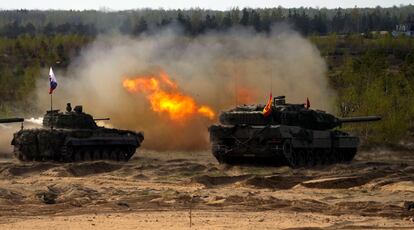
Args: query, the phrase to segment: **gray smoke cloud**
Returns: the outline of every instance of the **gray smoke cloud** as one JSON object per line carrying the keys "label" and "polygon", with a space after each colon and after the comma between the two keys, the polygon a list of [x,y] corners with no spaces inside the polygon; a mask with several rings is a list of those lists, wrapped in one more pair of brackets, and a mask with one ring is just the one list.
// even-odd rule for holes
{"label": "gray smoke cloud", "polygon": [[[64,109],[66,102],[83,105],[85,111],[97,117],[111,117],[111,127],[144,131],[145,137],[144,146],[151,149],[162,150],[176,149],[181,150],[207,149],[209,145],[207,127],[215,121],[196,116],[181,123],[171,121],[166,114],[154,113],[144,94],[130,94],[121,86],[124,78],[156,73],[161,69],[170,75],[184,93],[194,98],[197,103],[210,106],[217,112],[241,103],[266,103],[271,89],[274,95],[286,95],[288,101],[298,103],[305,102],[306,96],[310,98],[312,107],[329,110],[334,93],[329,87],[326,75],[326,65],[317,48],[297,33],[284,26],[275,26],[270,35],[259,34],[245,29],[237,29],[224,33],[210,33],[193,38],[184,36],[172,28],[150,35],[145,35],[138,38],[116,35],[99,36],[91,45],[84,49],[81,55],[69,67],[66,72],[56,72],[59,85],[54,94],[54,106]],[[38,85],[36,96],[38,100],[37,104],[43,111],[49,108],[50,99],[47,93],[48,82],[43,79]]]}

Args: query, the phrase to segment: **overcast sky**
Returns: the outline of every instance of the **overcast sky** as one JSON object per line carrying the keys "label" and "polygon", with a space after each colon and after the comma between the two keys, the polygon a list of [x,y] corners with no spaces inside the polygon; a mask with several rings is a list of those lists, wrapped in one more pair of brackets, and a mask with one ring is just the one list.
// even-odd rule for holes
{"label": "overcast sky", "polygon": [[348,8],[356,6],[361,7],[375,7],[379,5],[385,7],[404,5],[413,4],[414,0],[324,0],[275,0],[271,1],[261,0],[183,0],[98,0],[0,0],[0,9],[74,9],[79,10],[90,9],[94,9],[98,10],[104,8],[108,8],[114,10],[119,10],[143,8],[155,8],[174,9],[193,8],[197,7],[207,9],[226,10],[236,6],[240,8],[247,7],[255,8],[274,7],[281,6],[286,8],[295,7],[317,7],[338,8],[336,7]]}

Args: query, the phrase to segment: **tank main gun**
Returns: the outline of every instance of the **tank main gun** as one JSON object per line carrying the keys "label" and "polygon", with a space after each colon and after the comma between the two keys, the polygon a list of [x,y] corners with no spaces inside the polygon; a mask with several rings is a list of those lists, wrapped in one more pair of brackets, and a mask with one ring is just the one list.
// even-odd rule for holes
{"label": "tank main gun", "polygon": [[378,116],[361,116],[359,117],[349,117],[339,118],[339,121],[342,123],[354,123],[363,122],[378,121],[382,119],[382,117]]}
{"label": "tank main gun", "polygon": [[92,120],[97,121],[108,121],[111,119],[109,118],[95,118]]}
{"label": "tank main gun", "polygon": [[4,119],[0,119],[0,123],[11,123],[20,122],[24,122],[24,118],[2,118]]}

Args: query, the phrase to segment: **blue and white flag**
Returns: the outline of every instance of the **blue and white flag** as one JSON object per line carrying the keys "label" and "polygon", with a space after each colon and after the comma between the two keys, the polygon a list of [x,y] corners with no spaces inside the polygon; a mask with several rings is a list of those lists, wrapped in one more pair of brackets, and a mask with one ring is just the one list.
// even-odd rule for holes
{"label": "blue and white flag", "polygon": [[56,89],[57,85],[57,81],[52,69],[52,67],[50,67],[49,75],[50,87],[49,94],[52,94],[54,89]]}

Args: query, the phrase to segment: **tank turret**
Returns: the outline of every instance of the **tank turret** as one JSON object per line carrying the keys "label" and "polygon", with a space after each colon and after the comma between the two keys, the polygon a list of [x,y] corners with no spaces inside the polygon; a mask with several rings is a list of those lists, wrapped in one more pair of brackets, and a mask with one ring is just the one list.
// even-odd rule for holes
{"label": "tank turret", "polygon": [[305,104],[294,104],[286,103],[285,96],[274,97],[270,107],[272,112],[263,112],[265,105],[242,105],[221,113],[219,117],[220,124],[209,126],[210,138],[213,154],[219,162],[233,164],[242,161],[253,163],[263,160],[267,163],[272,162],[269,158],[273,159],[274,163],[279,164],[284,162],[293,167],[321,164],[328,164],[351,161],[356,153],[359,142],[359,138],[343,131],[335,129],[345,123],[358,122],[378,121],[382,118],[378,116],[355,117],[339,118],[324,111],[311,109]]}
{"label": "tank turret", "polygon": [[97,124],[91,115],[83,112],[83,108],[81,105],[75,106],[74,110],[71,109],[70,103],[67,104],[67,111],[63,113],[58,110],[50,110],[45,113],[43,120],[43,127],[49,127],[67,129],[94,129],[98,128]]}
{"label": "tank turret", "polygon": [[[105,160],[127,161],[133,156],[136,150],[141,144],[144,138],[143,133],[126,130],[112,129],[98,126],[95,121],[109,120],[109,118],[100,118],[94,119],[91,115],[83,112],[83,106],[75,106],[73,110],[69,102],[66,107],[66,112],[59,112],[59,110],[51,110],[47,111],[43,118],[43,127],[35,129],[23,129],[13,135],[12,145],[14,145],[14,153],[17,158],[23,161],[61,161],[65,162],[78,161]],[[23,121],[23,119],[14,119],[17,121]]]}
{"label": "tank turret", "polygon": [[344,123],[359,122],[378,121],[382,117],[376,116],[356,117],[338,118],[333,115],[321,110],[313,110],[305,107],[305,104],[287,104],[285,101],[285,96],[279,96],[274,98],[271,111],[268,117],[263,116],[264,105],[259,105],[239,106],[231,110],[222,112],[219,117],[220,123],[227,125],[280,125],[299,126],[306,129],[323,130],[328,130],[340,126]]}

